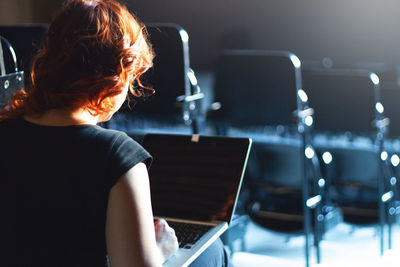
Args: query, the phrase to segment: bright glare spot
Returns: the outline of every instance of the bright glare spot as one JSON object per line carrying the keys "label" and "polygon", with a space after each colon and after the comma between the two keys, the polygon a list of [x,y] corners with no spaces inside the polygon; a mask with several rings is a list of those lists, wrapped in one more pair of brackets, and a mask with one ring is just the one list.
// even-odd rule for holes
{"label": "bright glare spot", "polygon": [[394,167],[397,167],[400,163],[400,159],[398,155],[397,154],[393,154],[391,158],[391,162]]}
{"label": "bright glare spot", "polygon": [[213,110],[217,110],[221,109],[222,105],[220,102],[215,102],[211,104],[211,109]]}
{"label": "bright glare spot", "polygon": [[299,97],[300,98],[302,102],[306,102],[308,101],[308,97],[304,90],[303,89],[299,89],[297,92]]}
{"label": "bright glare spot", "polygon": [[393,191],[390,191],[388,192],[384,194],[383,194],[381,198],[382,202],[386,202],[392,198],[393,196]]}
{"label": "bright glare spot", "polygon": [[383,162],[384,161],[387,160],[388,156],[388,153],[385,151],[384,150],[381,154],[381,158]]}
{"label": "bright glare spot", "polygon": [[325,185],[325,180],[326,179],[322,178],[318,180],[318,184],[320,188],[324,187]]}
{"label": "bright glare spot", "polygon": [[193,71],[189,71],[188,74],[187,74],[190,81],[192,85],[197,85],[198,82],[196,77]]}
{"label": "bright glare spot", "polygon": [[296,55],[292,54],[290,57],[291,60],[293,64],[296,68],[300,68],[301,67],[301,63],[300,60]]}
{"label": "bright glare spot", "polygon": [[377,102],[375,106],[376,110],[380,113],[383,113],[384,111],[384,106],[381,104],[383,103]]}
{"label": "bright glare spot", "polygon": [[390,183],[393,187],[397,182],[397,181],[396,177],[391,177],[390,182]]}
{"label": "bright glare spot", "polygon": [[311,126],[313,123],[313,117],[311,116],[307,116],[305,119],[305,123],[307,126]]}
{"label": "bright glare spot", "polygon": [[370,78],[375,85],[378,85],[379,83],[379,78],[375,73],[371,73],[370,76]]}
{"label": "bright glare spot", "polygon": [[185,43],[187,43],[189,39],[189,37],[186,31],[182,29],[179,31],[179,32],[181,36],[182,41]]}
{"label": "bright glare spot", "polygon": [[321,198],[322,200],[321,195],[317,195],[317,196],[311,198],[306,201],[307,208],[308,207],[310,207],[311,208],[318,204],[321,200]]}
{"label": "bright glare spot", "polygon": [[327,165],[331,163],[333,158],[331,153],[327,151],[322,154],[322,158],[325,164],[327,164]]}
{"label": "bright glare spot", "polygon": [[308,159],[312,159],[313,158],[315,153],[313,149],[312,148],[308,146],[307,148],[306,146],[305,153],[305,154]]}

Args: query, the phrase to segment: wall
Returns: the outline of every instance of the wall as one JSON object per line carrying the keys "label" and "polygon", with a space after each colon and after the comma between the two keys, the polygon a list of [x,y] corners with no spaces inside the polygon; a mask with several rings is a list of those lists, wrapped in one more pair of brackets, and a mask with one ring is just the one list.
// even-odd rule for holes
{"label": "wall", "polygon": [[305,61],[319,61],[325,57],[330,57],[335,62],[341,65],[354,64],[390,69],[396,68],[400,60],[400,36],[399,32],[400,20],[400,2],[393,0],[282,0],[203,0],[199,1],[189,0],[164,0],[138,1],[128,0],[128,6],[133,10],[146,22],[175,22],[184,27],[189,33],[192,59],[192,64],[199,68],[209,68],[213,66],[216,57],[222,48],[284,49],[292,51]]}
{"label": "wall", "polygon": [[[376,71],[396,72],[400,61],[400,36],[399,32],[400,20],[400,2],[396,0],[248,0],[203,0],[199,1],[191,0],[125,0],[129,8],[133,11],[145,22],[175,22],[184,27],[189,33],[190,40],[192,67],[200,69],[208,69],[213,67],[216,59],[221,50],[228,48],[276,49],[293,51],[305,62],[319,62],[325,57],[330,57],[336,65],[343,66],[356,64],[369,67]],[[53,12],[60,4],[62,0],[0,0],[0,24],[10,24],[40,22],[49,22]]]}
{"label": "wall", "polygon": [[52,15],[56,9],[60,6],[63,1],[61,0],[0,0],[0,24],[7,25],[13,24],[30,23],[47,23],[51,21]]}

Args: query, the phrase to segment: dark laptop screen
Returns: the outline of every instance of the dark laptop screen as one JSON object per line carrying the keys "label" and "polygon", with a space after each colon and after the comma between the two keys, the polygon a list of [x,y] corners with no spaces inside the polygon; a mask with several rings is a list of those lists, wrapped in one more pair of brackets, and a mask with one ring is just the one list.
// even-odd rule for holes
{"label": "dark laptop screen", "polygon": [[149,134],[144,137],[143,146],[153,155],[153,162],[149,171],[154,215],[158,216],[205,221],[225,221],[230,222],[234,209],[248,155],[251,140],[244,138],[210,137],[200,136],[197,141],[197,136]]}

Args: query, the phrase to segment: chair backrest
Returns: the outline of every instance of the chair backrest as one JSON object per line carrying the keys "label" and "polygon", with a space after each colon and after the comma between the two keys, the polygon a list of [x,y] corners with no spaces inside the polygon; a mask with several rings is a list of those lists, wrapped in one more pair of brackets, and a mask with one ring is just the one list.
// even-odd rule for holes
{"label": "chair backrest", "polygon": [[25,71],[25,73],[29,73],[29,70],[32,57],[34,56],[38,49],[41,41],[48,28],[48,24],[24,24],[22,25],[0,25],[0,35],[6,38],[12,45],[14,49],[17,56],[18,61],[18,69]]}
{"label": "chair backrest", "polygon": [[189,55],[188,34],[183,28],[175,24],[148,24],[147,29],[149,34],[149,38],[156,55],[153,62],[154,66],[146,72],[143,78],[144,84],[149,86],[155,90],[154,94],[144,100],[140,99],[136,100],[131,109],[124,109],[124,112],[131,112],[142,115],[174,115],[182,113],[182,103],[177,103],[177,96],[190,95],[190,85],[188,76],[189,68]]}
{"label": "chair backrest", "polygon": [[0,110],[1,110],[10,104],[11,97],[16,91],[20,89],[24,89],[24,72],[18,70],[17,62],[17,58],[14,50],[12,45],[7,39],[0,35]]}
{"label": "chair backrest", "polygon": [[349,132],[357,134],[369,134],[375,132],[373,121],[384,114],[379,115],[376,110],[379,109],[380,98],[379,79],[377,75],[371,72],[362,70],[314,69],[303,69],[302,73],[303,77],[303,85],[308,94],[310,106],[315,110],[314,119],[314,130],[330,133]]}
{"label": "chair backrest", "polygon": [[262,125],[289,125],[295,122],[293,112],[298,109],[297,90],[301,88],[300,61],[295,55],[289,52],[283,51],[243,50],[227,50],[219,58],[217,64],[215,80],[215,101],[222,104],[221,115],[233,125],[237,126]]}

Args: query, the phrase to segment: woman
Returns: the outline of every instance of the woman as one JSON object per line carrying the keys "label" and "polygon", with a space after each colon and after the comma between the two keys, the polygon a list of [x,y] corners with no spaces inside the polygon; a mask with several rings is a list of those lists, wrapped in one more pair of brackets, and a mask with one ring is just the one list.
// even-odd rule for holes
{"label": "woman", "polygon": [[[6,245],[2,251],[0,266],[105,266],[107,254],[112,266],[161,266],[162,262],[177,250],[178,244],[174,232],[164,220],[153,223],[147,168],[152,158],[143,148],[122,132],[103,129],[95,124],[109,120],[125,100],[129,91],[136,96],[144,94],[147,88],[141,86],[140,77],[152,65],[153,53],[147,40],[144,26],[121,5],[111,0],[73,0],[65,3],[51,25],[42,45],[32,64],[30,82],[25,91],[18,91],[9,108],[0,112],[1,182],[2,224],[1,242]],[[132,84],[142,88],[136,90]]]}
{"label": "woman", "polygon": [[[122,132],[103,129],[96,124],[110,119],[123,103],[129,90],[136,98],[152,90],[141,85],[140,76],[152,66],[153,52],[147,40],[144,26],[123,6],[111,0],[71,0],[66,2],[53,21],[38,53],[32,63],[29,83],[24,91],[17,91],[8,108],[0,112],[0,223],[0,266],[37,267],[105,266],[107,254],[111,267],[130,266],[159,266],[177,250],[178,245],[174,230],[163,220],[153,222],[148,176],[146,165],[150,164],[151,156],[138,144]],[[219,239],[190,266],[224,266],[226,261],[222,243]]]}

